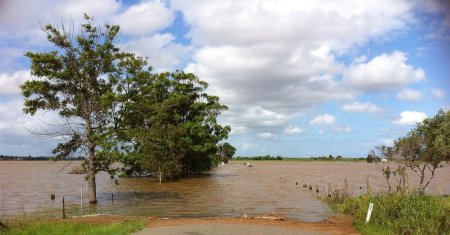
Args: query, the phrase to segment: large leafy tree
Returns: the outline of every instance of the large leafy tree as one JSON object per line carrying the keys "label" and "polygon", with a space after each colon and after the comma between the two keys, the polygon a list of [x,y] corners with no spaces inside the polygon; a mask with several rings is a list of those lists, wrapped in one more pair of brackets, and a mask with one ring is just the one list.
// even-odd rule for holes
{"label": "large leafy tree", "polygon": [[228,163],[228,160],[232,158],[234,155],[236,151],[236,148],[227,142],[223,143],[218,145],[219,151],[219,155],[220,153],[221,158],[224,163]]}
{"label": "large leafy tree", "polygon": [[85,21],[82,25],[78,34],[66,29],[64,25],[58,26],[46,25],[42,28],[49,42],[53,44],[55,49],[48,52],[26,52],[25,55],[31,59],[31,74],[38,78],[25,82],[21,87],[25,100],[23,109],[25,113],[33,115],[39,110],[52,110],[57,112],[64,121],[60,123],[58,131],[50,134],[58,135],[65,141],[57,145],[53,152],[57,158],[65,158],[78,154],[86,156],[86,161],[89,203],[97,203],[95,175],[98,171],[103,170],[112,171],[109,167],[113,160],[111,152],[117,150],[114,135],[118,126],[118,119],[117,111],[121,109],[121,104],[117,100],[117,95],[125,92],[122,85],[123,81],[133,76],[145,67],[145,62],[131,54],[122,52],[113,44],[119,32],[119,25],[106,25],[102,27],[94,26],[90,17],[85,15]]}
{"label": "large leafy tree", "polygon": [[151,174],[159,177],[160,181],[164,178],[176,178],[187,174],[203,172],[218,164],[220,157],[218,153],[217,143],[227,137],[230,127],[223,127],[217,123],[217,116],[228,107],[218,103],[218,97],[207,95],[205,91],[207,84],[201,81],[193,74],[177,71],[173,73],[148,74],[148,79],[142,79],[138,76],[126,86],[131,88],[128,92],[122,115],[126,121],[127,131],[124,135],[124,140],[129,144],[124,144],[123,148],[127,154],[123,159],[126,167],[125,173],[138,175]]}
{"label": "large leafy tree", "polygon": [[395,142],[395,146],[398,157],[404,160],[407,167],[408,167],[419,176],[419,193],[424,194],[426,188],[434,177],[436,170],[440,167],[442,162],[448,162],[450,159],[450,111],[445,112],[441,109],[434,117],[425,119],[424,121],[420,123],[404,137],[400,138]]}

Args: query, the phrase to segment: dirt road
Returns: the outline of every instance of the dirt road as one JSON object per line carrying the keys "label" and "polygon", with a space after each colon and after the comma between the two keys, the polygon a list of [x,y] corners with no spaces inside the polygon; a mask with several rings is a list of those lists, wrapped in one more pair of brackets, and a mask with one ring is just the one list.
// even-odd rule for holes
{"label": "dirt road", "polygon": [[288,220],[277,220],[249,218],[179,218],[171,219],[151,218],[144,229],[135,234],[138,235],[169,234],[167,235],[178,234],[186,234],[190,235],[211,234],[223,235],[230,234],[259,234],[264,235],[287,234],[285,235],[304,234],[320,235],[329,234],[340,234],[344,235],[353,234],[361,234],[352,226],[350,218],[340,217],[333,217],[322,222],[307,222]]}

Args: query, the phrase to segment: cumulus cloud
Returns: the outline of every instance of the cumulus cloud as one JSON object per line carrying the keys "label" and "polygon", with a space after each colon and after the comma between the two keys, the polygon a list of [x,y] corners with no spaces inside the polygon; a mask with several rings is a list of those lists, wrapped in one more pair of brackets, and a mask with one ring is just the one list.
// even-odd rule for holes
{"label": "cumulus cloud", "polygon": [[[262,42],[284,40],[296,45],[312,44],[316,42],[329,45],[338,48],[342,48],[366,41],[370,36],[377,36],[389,31],[400,28],[413,19],[410,12],[412,4],[405,1],[397,1],[393,2],[385,0],[368,3],[355,0],[338,2],[320,1],[301,2],[288,0],[278,1],[266,1],[262,2],[257,0],[242,1],[236,0],[212,1],[203,0],[199,1],[175,0],[171,2],[174,8],[183,12],[186,20],[193,28],[190,36],[197,44],[220,45],[232,44],[237,45],[249,45]],[[383,15],[382,21],[378,16]]]}
{"label": "cumulus cloud", "polygon": [[156,70],[161,71],[170,71],[176,69],[180,69],[178,64],[182,63],[182,59],[186,57],[193,48],[190,46],[185,46],[174,42],[175,38],[172,34],[168,33],[163,34],[155,34],[151,36],[147,36],[132,40],[120,45],[123,50],[128,51],[134,53],[139,56],[148,57],[150,63]]}
{"label": "cumulus cloud", "polygon": [[432,93],[434,97],[439,98],[444,98],[446,94],[445,90],[438,88],[434,89],[432,89]]}
{"label": "cumulus cloud", "polygon": [[[343,101],[354,99],[360,92],[341,82],[341,75],[347,70],[345,65],[337,60],[336,55],[343,53],[374,38],[380,37],[389,32],[400,30],[412,21],[411,4],[406,1],[378,1],[370,3],[357,1],[331,2],[327,1],[300,2],[296,1],[258,1],[254,0],[244,1],[233,0],[215,1],[183,1],[174,0],[170,3],[174,10],[182,12],[183,18],[190,26],[189,37],[197,50],[193,54],[192,61],[186,68],[210,84],[208,92],[221,97],[221,101],[230,107],[229,112],[238,116],[248,116],[256,106],[284,117],[285,123],[292,120],[296,113],[300,113],[313,106],[320,105],[330,100]],[[227,114],[227,122],[234,123],[241,121]],[[258,133],[259,127],[249,127]]]}
{"label": "cumulus cloud", "polygon": [[43,0],[39,1],[27,0],[22,1],[8,0],[2,0],[0,10],[0,32],[4,31],[11,35],[22,36],[20,35],[32,36],[36,33],[40,32],[40,24],[55,23],[60,23],[62,20],[68,22],[69,20],[73,20],[75,25],[83,18],[83,14],[86,13],[91,16],[94,16],[96,20],[105,20],[111,16],[122,7],[120,1],[112,0],[73,0],[61,1]]}
{"label": "cumulus cloud", "polygon": [[405,89],[404,89],[397,94],[396,98],[400,100],[407,101],[416,101],[422,98],[422,92],[420,92],[420,91],[407,88]]}
{"label": "cumulus cloud", "polygon": [[242,106],[236,106],[231,110],[226,111],[223,116],[226,120],[225,122],[231,126],[237,131],[233,134],[250,133],[254,133],[267,132],[267,130],[274,130],[279,129],[286,125],[295,115],[291,114],[283,114],[277,113],[267,109],[265,109],[260,106],[248,106],[244,105]]}
{"label": "cumulus cloud", "polygon": [[365,112],[372,113],[376,113],[383,112],[383,109],[376,105],[369,102],[360,103],[355,101],[355,102],[348,104],[344,104],[342,107],[343,110],[349,112],[354,112],[361,113]]}
{"label": "cumulus cloud", "polygon": [[413,66],[406,64],[407,58],[403,52],[396,51],[390,54],[383,54],[374,58],[366,63],[359,63],[351,65],[346,75],[346,80],[350,85],[363,90],[372,91],[376,91],[401,87],[416,82],[423,81],[425,78],[425,71],[420,68],[414,68]]}
{"label": "cumulus cloud", "polygon": [[294,125],[289,125],[291,126],[286,127],[283,132],[285,134],[291,135],[304,133],[306,130]]}
{"label": "cumulus cloud", "polygon": [[321,114],[323,115],[319,115],[313,118],[310,122],[311,125],[328,125],[332,124],[336,122],[336,117],[332,116],[334,115],[326,114]]}
{"label": "cumulus cloud", "polygon": [[398,125],[414,125],[423,121],[427,116],[425,113],[416,111],[404,111],[400,113],[400,117],[399,117],[391,123]]}
{"label": "cumulus cloud", "polygon": [[141,2],[135,5],[130,6],[126,11],[116,16],[114,22],[115,23],[120,25],[123,32],[128,34],[141,35],[148,35],[148,34],[166,27],[170,25],[174,18],[172,11],[165,6],[161,1],[154,0],[154,1]]}
{"label": "cumulus cloud", "polygon": [[8,74],[6,73],[0,74],[0,97],[5,96],[20,95],[21,92],[19,86],[22,84],[31,77],[30,73],[31,72],[26,70],[24,71],[18,71],[12,74]]}

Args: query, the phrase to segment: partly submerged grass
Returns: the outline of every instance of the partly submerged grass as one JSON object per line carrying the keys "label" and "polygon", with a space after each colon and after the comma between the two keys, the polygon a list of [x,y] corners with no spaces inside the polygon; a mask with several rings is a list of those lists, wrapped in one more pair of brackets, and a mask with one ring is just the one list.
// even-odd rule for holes
{"label": "partly submerged grass", "polygon": [[[332,206],[336,211],[353,216],[356,227],[364,234],[450,234],[450,197],[409,195],[399,194],[383,194],[373,197],[363,196],[352,198],[348,198],[341,202],[332,202]],[[365,223],[369,203],[373,203],[374,205],[371,217],[369,222]]]}
{"label": "partly submerged grass", "polygon": [[59,234],[81,234],[79,235],[95,234],[102,235],[117,234],[121,235],[130,234],[137,231],[143,227],[146,221],[141,220],[127,220],[114,223],[99,223],[101,224],[60,221],[39,220],[41,221],[36,221],[25,223],[12,224],[9,228],[0,230],[0,234],[11,235],[36,235]]}

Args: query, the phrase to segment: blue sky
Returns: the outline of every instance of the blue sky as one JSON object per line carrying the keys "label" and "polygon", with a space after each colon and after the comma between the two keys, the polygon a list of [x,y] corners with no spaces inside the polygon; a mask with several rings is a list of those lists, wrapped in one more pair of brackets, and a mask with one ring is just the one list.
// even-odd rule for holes
{"label": "blue sky", "polygon": [[326,155],[330,154],[354,157],[364,156],[376,145],[389,144],[406,133],[424,118],[434,116],[439,109],[449,110],[450,38],[450,14],[448,4],[444,1],[379,0],[375,1],[348,0],[336,1],[255,1],[224,0],[120,1],[115,0],[21,1],[7,0],[0,2],[0,154],[21,155],[49,155],[58,140],[50,138],[42,139],[30,132],[48,128],[44,123],[58,120],[54,113],[41,113],[36,116],[23,115],[21,111],[23,101],[18,86],[31,77],[29,73],[30,62],[22,55],[26,51],[43,51],[51,48],[40,29],[40,24],[56,24],[73,21],[76,27],[80,23],[84,12],[92,16],[99,23],[120,24],[122,31],[117,43],[124,50],[148,57],[156,71],[171,71],[179,69],[194,73],[209,84],[208,93],[218,96],[230,108],[220,118],[220,122],[233,128],[228,140],[236,147],[238,155],[278,155],[294,157]]}

